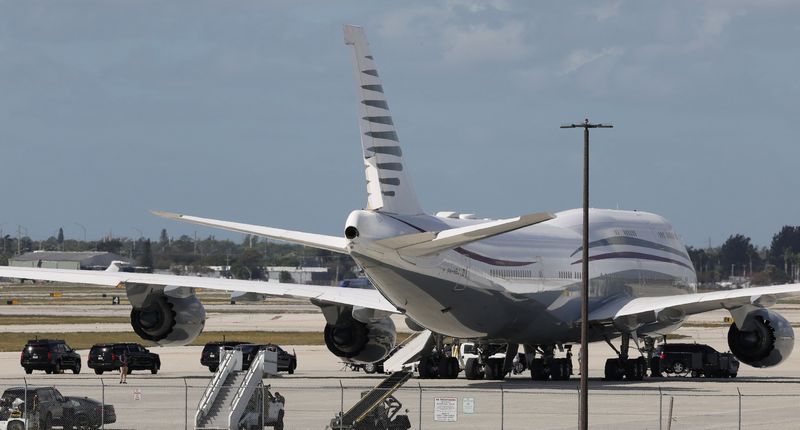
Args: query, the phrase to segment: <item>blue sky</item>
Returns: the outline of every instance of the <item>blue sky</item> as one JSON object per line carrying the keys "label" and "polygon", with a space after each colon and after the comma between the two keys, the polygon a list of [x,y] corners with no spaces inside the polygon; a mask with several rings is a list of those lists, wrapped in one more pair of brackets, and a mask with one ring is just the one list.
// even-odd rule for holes
{"label": "blue sky", "polygon": [[616,125],[593,134],[592,207],[646,210],[668,217],[688,245],[721,244],[730,234],[741,233],[766,246],[781,226],[800,224],[797,121],[800,116],[800,49],[800,3],[788,1],[563,2],[465,1],[426,2],[288,2],[0,1],[0,159],[2,163],[0,227],[7,232],[22,224],[34,239],[47,237],[63,226],[67,237],[81,238],[84,224],[91,239],[107,233],[138,237],[137,229],[154,238],[163,227],[173,234],[238,236],[155,218],[149,208],[329,234],[340,234],[348,212],[366,205],[350,51],[342,42],[342,23],[365,25],[420,201],[427,211],[451,210],[495,218],[578,207],[581,201],[581,132],[557,127],[584,117]]}

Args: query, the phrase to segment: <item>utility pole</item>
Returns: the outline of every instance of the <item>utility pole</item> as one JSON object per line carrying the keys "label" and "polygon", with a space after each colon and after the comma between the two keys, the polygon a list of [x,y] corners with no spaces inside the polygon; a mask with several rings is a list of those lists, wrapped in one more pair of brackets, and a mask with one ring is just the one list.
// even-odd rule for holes
{"label": "utility pole", "polygon": [[579,420],[579,430],[588,430],[588,306],[589,284],[589,166],[589,128],[613,128],[610,124],[591,123],[586,118],[583,123],[562,125],[561,128],[584,128],[584,167],[583,190],[583,225],[582,270],[581,316],[581,332],[580,369],[580,397]]}

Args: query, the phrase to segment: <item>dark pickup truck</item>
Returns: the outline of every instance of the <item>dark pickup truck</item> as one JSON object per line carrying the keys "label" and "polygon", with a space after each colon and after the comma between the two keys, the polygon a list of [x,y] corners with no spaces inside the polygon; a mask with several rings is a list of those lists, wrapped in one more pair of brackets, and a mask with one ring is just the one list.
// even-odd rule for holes
{"label": "dark pickup truck", "polygon": [[[98,428],[105,424],[110,424],[116,421],[115,411],[113,405],[103,404],[87,397],[63,396],[55,387],[38,387],[28,386],[27,390],[23,387],[15,387],[7,389],[3,392],[0,403],[7,404],[12,404],[15,399],[20,399],[25,402],[21,408],[23,416],[27,415],[29,422],[36,422],[39,429],[49,429],[54,426],[61,427]],[[26,405],[32,405],[29,409]]]}
{"label": "dark pickup truck", "polygon": [[657,346],[651,362],[652,376],[659,377],[665,374],[677,376],[708,377],[737,377],[739,362],[731,353],[720,353],[710,346],[702,344],[674,343],[669,343]]}

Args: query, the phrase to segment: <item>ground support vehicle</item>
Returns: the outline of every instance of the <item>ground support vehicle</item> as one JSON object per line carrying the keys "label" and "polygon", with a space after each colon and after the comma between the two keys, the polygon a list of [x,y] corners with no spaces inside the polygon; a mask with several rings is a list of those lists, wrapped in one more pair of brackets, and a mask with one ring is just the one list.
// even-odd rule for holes
{"label": "ground support vehicle", "polygon": [[43,370],[46,374],[61,373],[66,369],[70,369],[75,374],[80,373],[81,367],[81,359],[80,355],[67,345],[63,340],[53,339],[37,339],[28,341],[21,352],[20,359],[20,364],[24,369],[27,374],[31,374],[34,370]]}
{"label": "ground support vehicle", "polygon": [[657,347],[651,360],[651,376],[656,377],[665,375],[672,376],[713,377],[736,377],[738,373],[739,361],[730,353],[720,353],[710,346],[703,344],[675,343],[668,343]]}
{"label": "ground support vehicle", "polygon": [[[261,396],[253,396],[248,412],[244,414],[240,422],[239,428],[251,430],[254,429],[262,429],[265,427],[271,427],[277,430],[283,430],[284,426],[283,420],[284,414],[285,399],[278,391],[273,395],[270,390],[270,386],[265,386],[263,390],[264,394],[263,405],[258,404]],[[267,413],[262,415],[262,410]]]}

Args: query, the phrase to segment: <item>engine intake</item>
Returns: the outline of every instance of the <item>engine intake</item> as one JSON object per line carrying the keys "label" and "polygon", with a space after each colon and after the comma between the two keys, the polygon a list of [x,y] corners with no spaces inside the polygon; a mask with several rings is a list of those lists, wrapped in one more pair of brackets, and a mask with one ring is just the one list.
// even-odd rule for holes
{"label": "engine intake", "polygon": [[335,324],[325,324],[324,337],[326,345],[333,354],[350,362],[359,363],[372,363],[380,360],[387,356],[394,347],[396,340],[396,332],[394,323],[389,317],[366,323],[351,318],[342,318]]}
{"label": "engine intake", "polygon": [[128,286],[128,296],[133,306],[131,313],[131,324],[135,333],[143,339],[162,346],[173,345],[185,345],[197,338],[204,328],[205,318],[205,312],[204,308],[192,289],[184,288],[162,288],[140,285]]}
{"label": "engine intake", "polygon": [[794,343],[794,332],[789,322],[778,313],[765,309],[757,309],[747,314],[740,328],[736,324],[732,324],[728,333],[728,343],[732,353],[742,362],[754,367],[768,367],[777,365],[789,357],[793,349]]}

